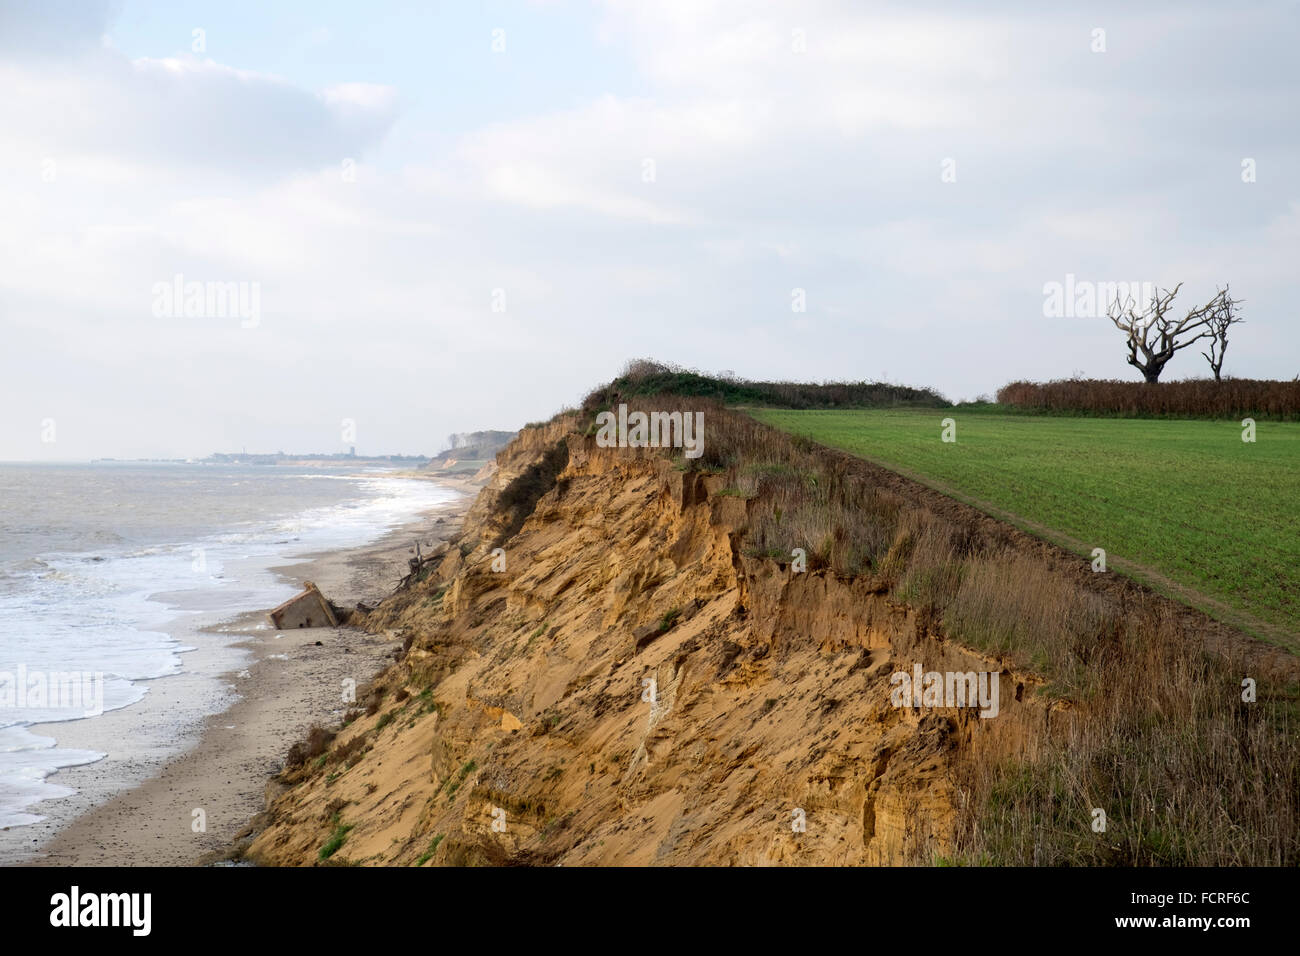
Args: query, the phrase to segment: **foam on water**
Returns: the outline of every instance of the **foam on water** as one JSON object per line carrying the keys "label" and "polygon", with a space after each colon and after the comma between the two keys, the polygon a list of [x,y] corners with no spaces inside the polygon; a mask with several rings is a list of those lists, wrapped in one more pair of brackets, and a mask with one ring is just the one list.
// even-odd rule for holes
{"label": "foam on water", "polygon": [[[244,611],[273,607],[296,590],[269,570],[306,554],[362,545],[452,497],[454,493],[432,482],[378,476],[294,475],[263,469],[237,476],[221,476],[223,493],[248,500],[251,518],[196,534],[193,513],[177,520],[188,536],[140,543],[130,531],[131,514],[115,516],[116,530],[86,527],[83,549],[17,554],[11,537],[0,575],[0,717],[0,828],[40,821],[33,804],[69,795],[71,790],[46,779],[57,770],[102,759],[103,753],[60,748],[55,740],[32,730],[42,724],[73,719],[97,719],[85,699],[39,699],[16,684],[20,669],[35,686],[56,686],[40,676],[81,674],[88,689],[99,674],[102,711],[130,708],[148,694],[149,682],[181,672],[186,650],[217,638],[203,630]],[[257,501],[279,483],[307,480],[330,479],[333,501],[289,513],[258,514]],[[215,693],[196,703],[192,721],[214,712],[230,701]],[[190,495],[201,496],[210,477],[202,466],[192,466],[197,481],[184,481]],[[58,544],[78,540],[75,524],[60,527]],[[150,537],[166,536],[166,522],[155,515]],[[237,665],[239,652],[217,657],[223,670]],[[21,523],[5,501],[5,531]],[[41,535],[24,528],[26,548],[39,544]],[[6,466],[7,492],[15,485],[14,466]],[[148,468],[127,481],[150,482]],[[283,491],[273,491],[277,504],[287,500]],[[76,478],[84,484],[95,477],[82,472]],[[221,517],[229,518],[233,506],[227,503]]]}

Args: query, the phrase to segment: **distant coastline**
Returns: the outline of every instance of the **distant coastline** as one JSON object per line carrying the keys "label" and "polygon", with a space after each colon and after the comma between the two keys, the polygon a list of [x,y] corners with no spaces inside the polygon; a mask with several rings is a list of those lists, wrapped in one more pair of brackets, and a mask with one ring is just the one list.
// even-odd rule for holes
{"label": "distant coastline", "polygon": [[358,455],[354,452],[325,454],[321,453],[296,454],[278,453],[218,453],[202,458],[135,458],[129,459],[108,457],[92,459],[90,464],[149,464],[252,465],[294,467],[318,467],[337,464],[350,465],[362,464],[423,467],[432,460],[426,455]]}

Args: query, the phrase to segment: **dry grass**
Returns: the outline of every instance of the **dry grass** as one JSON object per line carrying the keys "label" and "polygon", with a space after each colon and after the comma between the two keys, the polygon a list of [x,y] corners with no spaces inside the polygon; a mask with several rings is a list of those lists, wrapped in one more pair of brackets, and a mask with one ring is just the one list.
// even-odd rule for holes
{"label": "dry grass", "polygon": [[290,748],[286,760],[286,766],[291,769],[300,767],[308,761],[322,756],[327,752],[337,733],[315,724],[309,730],[305,739],[296,743]]}
{"label": "dry grass", "polygon": [[[705,454],[692,463],[674,449],[642,451],[676,458],[681,469],[719,472],[750,501],[746,550],[787,562],[794,547],[807,549],[810,570],[823,566],[847,575],[866,575],[937,624],[945,636],[1035,671],[1049,681],[1048,694],[1070,700],[1049,733],[987,733],[978,765],[965,766],[960,784],[967,795],[954,862],[1061,865],[1300,865],[1300,757],[1295,686],[1285,674],[1211,650],[1191,615],[1175,614],[1166,600],[1132,585],[1092,587],[1013,543],[1015,539],[956,507],[938,515],[896,482],[885,488],[867,466],[699,399],[660,395],[621,400],[643,410],[704,410]],[[590,396],[583,411],[594,416],[611,399],[607,389]],[[1242,677],[1258,681],[1258,702],[1241,702]],[[1091,830],[1094,807],[1108,816],[1104,834]]]}
{"label": "dry grass", "polygon": [[[1023,742],[967,770],[968,803],[958,832],[958,857],[962,862],[1031,865],[1295,866],[1300,859],[1300,762],[1297,758],[1295,688],[1234,661],[1194,650],[1172,620],[1155,617],[1122,624],[1103,655],[1076,670],[1078,707],[1067,712],[1060,728],[1028,751]],[[1241,678],[1248,673],[1258,678],[1262,696],[1253,704],[1241,702]],[[1097,809],[1106,813],[1106,831],[1095,833],[1090,825]]]}
{"label": "dry grass", "polygon": [[1038,561],[1010,551],[997,554],[982,553],[962,563],[961,580],[943,607],[943,625],[949,633],[960,635],[964,643],[988,652],[1012,657],[1049,676],[1062,694],[1076,695],[1087,690],[1088,683],[1081,674],[1105,667],[1112,658],[1121,621],[1113,602],[1102,596],[1082,589]]}

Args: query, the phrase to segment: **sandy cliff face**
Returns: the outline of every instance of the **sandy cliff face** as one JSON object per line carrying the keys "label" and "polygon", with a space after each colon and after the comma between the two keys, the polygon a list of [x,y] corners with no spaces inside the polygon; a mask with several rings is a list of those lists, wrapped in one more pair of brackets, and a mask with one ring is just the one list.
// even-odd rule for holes
{"label": "sandy cliff face", "polygon": [[[1032,741],[1058,715],[1033,678],[947,640],[873,581],[746,556],[738,543],[754,502],[724,491],[721,476],[679,470],[671,461],[597,446],[565,419],[523,432],[498,458],[497,469],[467,518],[464,534],[427,579],[389,599],[367,622],[406,644],[406,654],[359,697],[365,712],[341,731],[330,749],[273,784],[268,814],[247,855],[264,864],[313,865],[333,833],[346,835],[331,861],[388,864],[895,864],[931,861],[949,851],[962,802],[960,767]],[[927,670],[997,673],[999,719],[982,721],[975,709],[892,707],[890,675],[919,663]]]}

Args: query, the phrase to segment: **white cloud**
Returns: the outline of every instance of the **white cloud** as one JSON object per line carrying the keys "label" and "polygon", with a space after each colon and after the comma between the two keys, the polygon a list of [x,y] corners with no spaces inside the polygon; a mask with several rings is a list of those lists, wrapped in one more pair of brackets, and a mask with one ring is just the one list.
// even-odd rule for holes
{"label": "white cloud", "polygon": [[[606,4],[600,36],[637,68],[644,85],[629,93],[595,75],[579,97],[458,132],[436,130],[437,152],[397,151],[385,139],[401,109],[422,92],[339,78],[319,89],[201,58],[129,59],[97,42],[106,25],[93,17],[62,34],[57,15],[20,27],[42,54],[0,54],[0,206],[0,318],[8,343],[0,364],[7,418],[24,438],[0,444],[0,457],[23,457],[35,431],[21,424],[48,405],[84,420],[61,454],[204,453],[232,429],[249,429],[248,445],[312,447],[307,422],[337,420],[338,405],[367,422],[374,450],[416,450],[426,435],[540,418],[639,354],[771,377],[889,376],[967,396],[992,391],[1013,375],[1127,374],[1105,327],[1052,325],[1041,317],[1041,285],[1071,272],[1094,279],[1189,281],[1189,294],[1225,280],[1248,301],[1248,325],[1232,346],[1244,372],[1282,375],[1298,341],[1290,320],[1300,209],[1282,173],[1300,158],[1278,106],[1297,86],[1294,71],[1251,82],[1241,71],[1261,50],[1199,60],[1196,96],[1170,89],[1189,56],[1245,29],[1209,9],[1206,27],[1179,34],[1172,6],[1138,18],[1108,7],[1113,58],[1087,52],[1089,20],[1047,12],[1016,18],[831,4]],[[149,288],[179,272],[198,280],[261,282],[264,317],[256,330],[217,320],[156,320],[149,312]],[[1285,54],[1286,33],[1257,15],[1246,24],[1266,47]],[[1258,154],[1261,182],[1240,183],[1239,160]],[[807,290],[808,312],[791,313],[793,287]],[[957,182],[940,181],[943,158],[956,158]],[[317,34],[333,50],[349,40],[340,30]],[[807,53],[792,51],[792,30],[805,30]],[[491,311],[494,289],[505,290],[508,311]]]}
{"label": "white cloud", "polygon": [[29,157],[108,157],[150,170],[174,170],[178,167],[207,167],[228,176],[266,180],[285,173],[364,154],[378,144],[395,118],[395,91],[356,83],[333,87],[318,94],[300,88],[279,77],[228,67],[210,60],[179,58],[129,60],[115,51],[105,49],[55,67],[27,61],[0,63],[0,124],[6,128],[11,150],[26,152]]}

